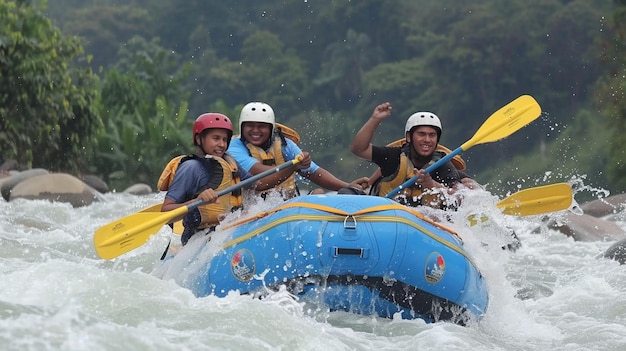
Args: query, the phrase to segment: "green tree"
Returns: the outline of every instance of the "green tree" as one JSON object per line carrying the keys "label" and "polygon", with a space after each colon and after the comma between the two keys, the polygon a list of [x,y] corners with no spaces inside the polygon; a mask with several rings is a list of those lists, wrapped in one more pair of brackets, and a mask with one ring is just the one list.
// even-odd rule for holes
{"label": "green tree", "polygon": [[114,67],[107,71],[102,86],[102,114],[105,127],[99,138],[98,150],[91,162],[95,172],[102,175],[113,189],[119,189],[136,182],[143,182],[151,185],[155,184],[161,171],[172,156],[183,154],[190,152],[191,138],[191,120],[187,118],[187,94],[182,88],[181,82],[186,79],[187,67],[178,67],[178,58],[171,51],[161,47],[157,38],[149,42],[136,36],[120,49],[118,61]]}
{"label": "green tree", "polygon": [[[64,28],[86,32],[86,41],[104,44],[107,37],[125,40],[138,29],[131,16],[144,10],[148,22],[141,31],[162,40],[163,46],[176,52],[178,64],[191,63],[193,71],[180,87],[192,94],[189,109],[194,116],[221,102],[230,109],[252,100],[264,100],[274,106],[280,121],[299,127],[308,118],[327,126],[338,127],[333,120],[341,116],[348,128],[331,128],[344,134],[336,148],[343,150],[377,103],[388,100],[394,104],[393,124],[381,126],[379,144],[397,139],[408,114],[417,110],[433,110],[444,120],[443,144],[454,147],[467,140],[491,113],[521,94],[532,94],[546,112],[540,119],[501,142],[488,144],[464,153],[471,171],[515,168],[506,163],[519,154],[532,159],[538,154],[560,149],[548,144],[568,142],[552,131],[580,125],[589,113],[594,82],[608,67],[615,78],[613,94],[618,97],[623,53],[607,54],[615,44],[608,16],[617,2],[613,0],[512,0],[508,1],[476,0],[465,2],[450,0],[364,0],[353,2],[326,0],[297,2],[244,0],[233,2],[215,1],[127,0],[129,26],[115,22],[111,12],[84,9],[85,19],[101,24],[111,23],[111,28],[82,26],[83,18],[73,18],[72,6],[83,8],[119,4],[113,0],[57,0],[55,12],[66,17]],[[360,59],[369,56],[367,51],[377,47],[384,49],[383,61],[374,66]],[[581,156],[580,172],[589,173],[598,163]],[[614,102],[603,92],[600,108],[607,110]],[[586,137],[567,133],[572,144]],[[358,44],[361,38],[370,38],[369,46]],[[623,162],[617,157],[611,167],[619,168]],[[547,159],[560,159],[560,154],[548,154]],[[310,130],[300,130],[305,142]],[[616,158],[623,144],[616,143]],[[337,170],[349,162],[337,162]],[[99,60],[103,52],[93,49]],[[109,61],[104,67],[114,67]],[[152,97],[147,104],[154,106]]]}
{"label": "green tree", "polygon": [[621,192],[626,191],[626,135],[622,132],[626,126],[626,82],[625,78],[626,72],[626,0],[615,0],[619,6],[615,9],[612,19],[615,35],[613,39],[605,44],[609,49],[605,57],[605,62],[610,68],[608,74],[599,81],[596,99],[598,105],[602,107],[603,114],[612,131],[610,138],[611,142],[608,151],[608,160],[606,168],[608,178],[612,188]]}
{"label": "green tree", "polygon": [[37,7],[30,6],[28,1],[14,1],[0,0],[0,60],[0,150],[2,158],[15,158],[22,167],[29,168],[33,166],[76,173],[84,167],[84,159],[90,150],[101,122],[96,109],[98,97],[97,78],[90,69],[83,66],[89,62],[83,55],[82,46],[77,38],[64,36],[42,13],[45,9],[45,3]]}
{"label": "green tree", "polygon": [[109,5],[99,4],[93,6],[71,9],[62,24],[64,33],[80,33],[85,51],[93,56],[92,67],[96,69],[101,66],[106,67],[113,64],[120,44],[128,41],[134,36],[144,36],[150,33],[150,21],[147,10],[130,5]]}
{"label": "green tree", "polygon": [[347,33],[343,41],[331,44],[327,47],[324,58],[322,62],[320,76],[315,82],[319,87],[324,88],[329,87],[334,94],[334,98],[338,101],[357,101],[362,94],[363,90],[362,82],[365,72],[374,66],[382,60],[382,49],[374,45],[367,35],[350,29]]}
{"label": "green tree", "polygon": [[275,108],[276,114],[290,116],[302,110],[301,105],[302,98],[309,93],[308,75],[303,61],[291,50],[285,48],[277,35],[266,31],[261,31],[253,34],[245,40],[241,49],[241,59],[234,61],[223,61],[211,67],[206,81],[211,90],[208,95],[208,101],[216,101],[221,98],[230,106],[255,101],[267,102]]}
{"label": "green tree", "polygon": [[[504,142],[485,145],[477,152],[488,153],[492,157],[476,157],[471,166],[479,169],[491,167],[499,160],[509,160],[512,155],[533,153],[545,142],[549,124],[568,124],[579,109],[589,100],[592,86],[599,73],[599,46],[595,45],[600,34],[601,19],[608,2],[602,2],[594,5],[582,0],[564,1],[556,0],[459,2],[444,0],[420,9],[412,8],[406,24],[410,30],[407,39],[415,53],[424,57],[426,70],[431,73],[428,91],[422,92],[424,108],[433,110],[444,119],[446,134],[459,143],[469,139],[486,118],[497,109],[522,94],[531,94],[539,101],[544,111],[556,112],[544,115],[547,123],[533,123]],[[440,16],[452,21],[446,25],[439,20]],[[528,142],[528,135],[535,136],[532,143]]]}

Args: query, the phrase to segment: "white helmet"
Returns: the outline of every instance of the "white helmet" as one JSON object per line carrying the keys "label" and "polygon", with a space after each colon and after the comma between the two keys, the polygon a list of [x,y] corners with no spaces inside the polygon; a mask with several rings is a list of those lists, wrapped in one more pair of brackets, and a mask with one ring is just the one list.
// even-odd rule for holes
{"label": "white helmet", "polygon": [[261,122],[271,124],[273,131],[275,124],[275,116],[272,107],[265,103],[259,102],[250,102],[243,107],[240,114],[239,125],[239,130],[241,134],[242,128],[244,122]]}
{"label": "white helmet", "polygon": [[437,131],[438,137],[438,141],[441,136],[442,129],[440,120],[434,113],[428,112],[417,112],[410,116],[407,121],[405,128],[405,132],[410,132],[414,127],[421,126],[429,126],[434,127]]}

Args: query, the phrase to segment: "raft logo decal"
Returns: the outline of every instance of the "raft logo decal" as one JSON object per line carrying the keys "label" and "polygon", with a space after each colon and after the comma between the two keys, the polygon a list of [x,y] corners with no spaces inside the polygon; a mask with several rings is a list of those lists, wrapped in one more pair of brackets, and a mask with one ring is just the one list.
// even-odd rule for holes
{"label": "raft logo decal", "polygon": [[232,256],[231,261],[231,271],[234,276],[239,280],[243,282],[248,281],[252,279],[255,273],[256,267],[254,257],[250,251],[246,249],[240,249]]}
{"label": "raft logo decal", "polygon": [[443,277],[445,273],[445,261],[442,255],[437,252],[432,252],[426,260],[425,267],[425,278],[428,283],[434,284],[439,282]]}

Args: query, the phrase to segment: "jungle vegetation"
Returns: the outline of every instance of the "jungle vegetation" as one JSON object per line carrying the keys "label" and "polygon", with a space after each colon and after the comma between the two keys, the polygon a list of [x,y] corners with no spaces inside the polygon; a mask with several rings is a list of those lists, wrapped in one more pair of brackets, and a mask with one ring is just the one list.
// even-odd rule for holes
{"label": "jungle vegetation", "polygon": [[453,149],[469,139],[491,114],[520,95],[531,94],[543,108],[542,117],[505,140],[472,148],[463,154],[471,175],[490,189],[502,192],[543,184],[584,179],[584,186],[626,192],[626,112],[626,0],[479,0],[465,1],[393,0],[239,1],[111,0],[0,0],[0,149],[1,159],[17,159],[21,166],[98,175],[118,190],[138,181],[153,185],[170,157],[193,151],[191,140],[191,123],[201,112],[222,112],[237,122],[239,110],[247,101],[265,101],[275,109],[278,121],[300,132],[303,149],[311,152],[316,162],[346,180],[369,175],[374,167],[349,153],[349,142],[377,104],[388,100],[394,105],[392,119],[380,127],[374,142],[381,145],[402,138],[405,119],[415,111],[432,111],[441,117],[445,127],[441,143]]}

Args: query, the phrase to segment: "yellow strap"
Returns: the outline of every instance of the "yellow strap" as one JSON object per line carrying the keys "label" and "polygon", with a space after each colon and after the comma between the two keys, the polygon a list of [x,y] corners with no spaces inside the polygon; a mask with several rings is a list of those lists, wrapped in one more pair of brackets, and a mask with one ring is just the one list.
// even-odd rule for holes
{"label": "yellow strap", "polygon": [[296,207],[303,207],[326,212],[342,216],[357,216],[380,211],[391,210],[401,210],[410,213],[420,219],[436,227],[446,231],[460,239],[457,233],[451,229],[426,217],[419,212],[409,207],[397,203],[393,203],[366,208],[353,213],[350,213],[336,208],[323,205],[300,202],[289,202],[291,203],[286,203],[271,210],[260,213],[248,218],[235,222],[234,222],[222,228],[225,229],[231,228],[266,216],[281,210]]}
{"label": "yellow strap", "polygon": [[[270,233],[269,230],[279,225],[293,221],[300,221],[304,220],[317,221],[342,221],[345,219],[335,216],[307,214],[292,214],[292,215],[281,217],[258,228],[244,235],[238,237],[227,242],[222,245],[223,249],[239,244],[259,235]],[[463,256],[474,266],[476,266],[471,257],[466,252],[456,245],[433,233],[419,224],[419,223],[408,218],[393,216],[367,216],[358,218],[362,222],[390,222],[403,223],[416,229],[438,242]]]}
{"label": "yellow strap", "polygon": [[293,129],[284,125],[279,123],[275,123],[275,126],[281,130],[285,137],[286,137],[290,139],[295,142],[293,143],[299,144],[301,140],[300,135]]}

